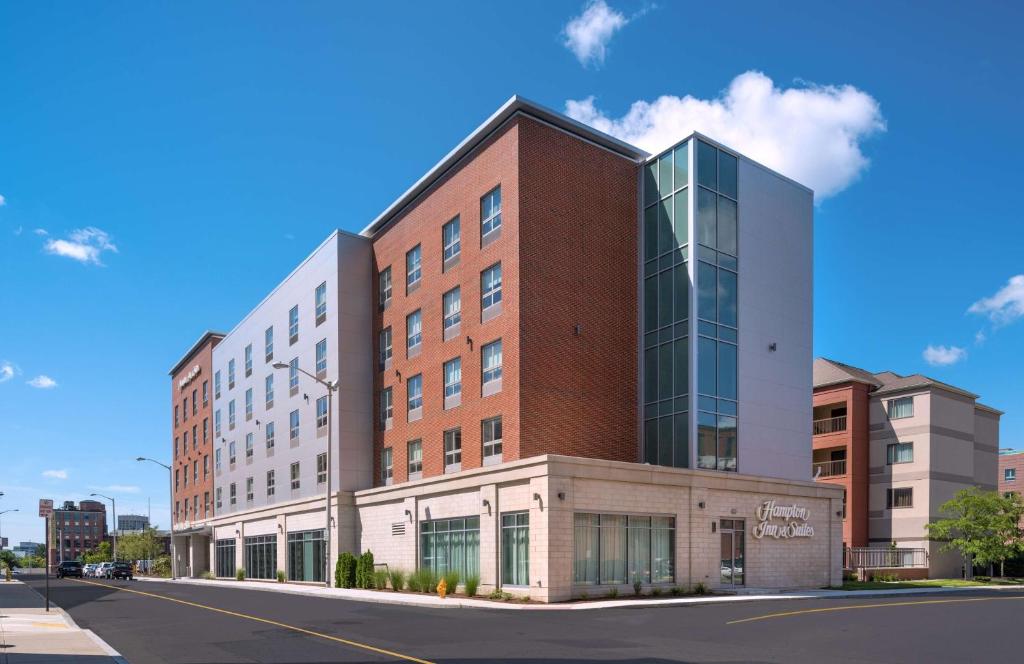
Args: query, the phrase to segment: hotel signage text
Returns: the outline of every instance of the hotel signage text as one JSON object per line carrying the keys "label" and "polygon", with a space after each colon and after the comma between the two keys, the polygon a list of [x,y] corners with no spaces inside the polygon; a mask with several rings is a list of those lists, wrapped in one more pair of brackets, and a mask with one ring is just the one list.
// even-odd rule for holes
{"label": "hotel signage text", "polygon": [[756,514],[758,522],[752,529],[752,535],[759,540],[765,536],[777,539],[783,539],[803,537],[812,537],[814,533],[813,526],[807,522],[809,512],[807,508],[794,505],[777,505],[775,500],[764,501],[758,509]]}
{"label": "hotel signage text", "polygon": [[200,365],[196,364],[184,377],[180,379],[179,384],[179,389],[184,389],[191,381],[197,377],[201,370]]}

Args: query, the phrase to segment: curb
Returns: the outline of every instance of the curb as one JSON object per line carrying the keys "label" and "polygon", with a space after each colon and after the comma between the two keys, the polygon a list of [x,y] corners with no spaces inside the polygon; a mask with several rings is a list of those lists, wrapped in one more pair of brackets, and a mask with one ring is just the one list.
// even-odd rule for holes
{"label": "curb", "polygon": [[[194,579],[173,579],[137,577],[135,579],[153,582],[267,592],[274,592],[320,598],[436,609],[471,609],[549,611],[577,611],[582,610],[659,608],[741,602],[791,600],[812,600],[846,598],[852,599],[967,592],[971,591],[1024,590],[1024,585],[1008,586],[983,586],[945,587],[849,591],[838,590],[788,594],[754,595],[725,595],[671,599],[594,601],[590,602],[538,604],[504,603],[454,598],[441,601],[424,601],[412,596],[405,598],[383,594],[379,597],[360,595],[353,596],[306,591],[298,588],[279,587],[275,584],[258,584],[239,586],[227,581],[210,581]],[[367,591],[374,594],[378,591]]]}

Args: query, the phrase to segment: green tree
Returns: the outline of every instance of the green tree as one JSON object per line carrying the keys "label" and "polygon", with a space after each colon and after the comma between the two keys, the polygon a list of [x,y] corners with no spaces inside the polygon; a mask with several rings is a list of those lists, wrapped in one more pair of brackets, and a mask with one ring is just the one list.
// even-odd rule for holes
{"label": "green tree", "polygon": [[82,555],[82,563],[95,563],[108,562],[112,560],[111,555],[111,546],[110,542],[103,541],[97,546]]}
{"label": "green tree", "polygon": [[947,517],[926,525],[930,540],[943,542],[942,551],[958,550],[972,564],[987,565],[998,563],[1002,566],[1006,559],[1011,558],[1024,547],[1019,523],[1024,511],[1024,502],[1016,495],[1004,496],[996,491],[985,491],[972,487],[957,492],[953,498],[939,508]]}
{"label": "green tree", "polygon": [[21,566],[21,562],[12,550],[0,550],[0,569],[9,568],[13,569]]}
{"label": "green tree", "polygon": [[162,551],[155,528],[148,528],[139,532],[126,534],[118,538],[118,553],[120,558],[127,560],[152,560]]}

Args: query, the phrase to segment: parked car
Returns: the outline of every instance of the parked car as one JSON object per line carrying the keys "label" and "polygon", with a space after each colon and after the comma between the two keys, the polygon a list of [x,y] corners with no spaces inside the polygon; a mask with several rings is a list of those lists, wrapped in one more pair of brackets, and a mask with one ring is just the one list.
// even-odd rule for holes
{"label": "parked car", "polygon": [[83,574],[83,566],[81,562],[76,560],[61,562],[56,571],[57,578],[72,577],[82,578]]}
{"label": "parked car", "polygon": [[97,564],[90,563],[83,566],[83,577],[88,578],[93,576]]}
{"label": "parked car", "polygon": [[125,562],[115,562],[108,571],[108,578],[115,579],[120,579],[133,580],[133,567],[131,563]]}
{"label": "parked car", "polygon": [[100,563],[95,572],[95,576],[98,578],[109,578],[109,571],[113,564],[112,562],[106,562]]}

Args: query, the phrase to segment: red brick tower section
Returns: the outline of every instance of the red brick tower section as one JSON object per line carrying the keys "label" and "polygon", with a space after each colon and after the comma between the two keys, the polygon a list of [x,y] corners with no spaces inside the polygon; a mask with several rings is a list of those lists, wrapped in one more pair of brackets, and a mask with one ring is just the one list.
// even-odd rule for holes
{"label": "red brick tower section", "polygon": [[214,507],[214,425],[213,418],[214,380],[212,368],[212,349],[224,336],[218,333],[206,332],[171,371],[172,469],[173,503],[171,507],[172,519],[176,528],[213,517]]}
{"label": "red brick tower section", "polygon": [[[392,298],[376,315],[375,340],[390,326],[393,352],[390,366],[375,376],[375,485],[381,485],[381,451],[391,447],[394,484],[408,480],[408,442],[421,440],[424,478],[444,474],[444,431],[461,428],[461,470],[483,465],[481,421],[498,416],[502,417],[502,462],[549,453],[637,461],[637,163],[526,116],[516,114],[374,237],[375,303],[380,303],[378,274],[391,267]],[[485,321],[482,316],[481,272],[500,262],[502,269],[502,313]],[[502,388],[497,394],[482,395],[482,346],[502,340]],[[481,197],[501,186],[502,218],[500,237],[481,246]],[[461,292],[461,319],[459,336],[444,340],[442,295],[458,285]],[[443,364],[455,357],[461,357],[461,405],[445,410]],[[442,227],[457,215],[461,221],[459,264],[443,269]],[[423,377],[423,418],[407,421],[407,380],[417,374]],[[422,350],[412,358],[406,354],[406,317],[417,310],[422,312]],[[419,244],[422,254],[422,279],[417,287],[406,291],[406,254]],[[381,428],[380,392],[392,388],[393,414],[391,429]]]}

